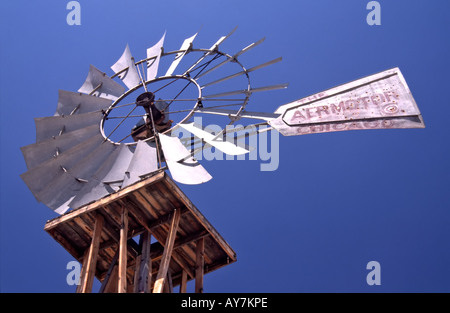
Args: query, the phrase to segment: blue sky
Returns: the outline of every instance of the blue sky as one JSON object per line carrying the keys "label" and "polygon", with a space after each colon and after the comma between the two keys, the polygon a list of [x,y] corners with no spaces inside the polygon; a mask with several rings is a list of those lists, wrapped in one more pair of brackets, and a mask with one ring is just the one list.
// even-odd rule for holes
{"label": "blue sky", "polygon": [[[179,186],[237,252],[238,262],[205,276],[205,292],[449,292],[450,265],[450,201],[447,196],[450,185],[450,134],[447,121],[450,111],[448,96],[450,41],[450,4],[447,0],[419,1],[381,1],[381,26],[370,26],[365,22],[368,12],[365,0],[251,1],[117,1],[81,1],[81,26],[69,26],[66,22],[66,1],[18,1],[0,2],[0,96],[1,168],[0,291],[5,292],[73,292],[75,287],[66,285],[67,264],[73,258],[42,229],[46,221],[57,216],[50,209],[37,202],[19,175],[27,170],[19,147],[35,142],[35,128],[33,118],[53,115],[58,97],[58,89],[76,91],[85,80],[90,63],[111,75],[110,67],[120,57],[127,42],[136,59],[144,58],[146,49],[157,42],[166,30],[166,49],[177,50],[184,39],[199,31],[193,46],[207,48],[238,25],[237,31],[224,43],[223,50],[232,54],[265,36],[267,40],[242,59],[250,67],[283,56],[282,62],[251,74],[256,86],[289,82],[288,89],[266,92],[252,96],[248,109],[254,111],[273,112],[278,106],[326,89],[397,66],[401,69],[420,109],[427,127],[423,129],[355,131],[280,138],[280,167],[274,172],[260,172],[260,160],[206,161],[202,163],[215,179],[200,186]],[[381,266],[381,286],[369,286],[366,282],[368,261],[378,261]]]}

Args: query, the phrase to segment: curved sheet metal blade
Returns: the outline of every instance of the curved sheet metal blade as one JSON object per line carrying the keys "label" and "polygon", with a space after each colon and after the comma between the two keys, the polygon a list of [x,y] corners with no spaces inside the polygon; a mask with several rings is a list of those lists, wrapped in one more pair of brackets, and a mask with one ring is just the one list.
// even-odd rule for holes
{"label": "curved sheet metal blade", "polygon": [[147,49],[147,59],[150,59],[146,61],[147,67],[147,80],[152,80],[156,78],[158,70],[160,60],[162,52],[163,52],[163,46],[166,33],[167,32],[165,32],[159,42],[153,46]]}
{"label": "curved sheet metal blade", "polygon": [[108,141],[105,141],[100,144],[90,153],[73,166],[65,170],[63,174],[54,179],[43,189],[36,195],[40,200],[40,201],[52,209],[60,211],[64,209],[62,206],[67,206],[66,210],[70,207],[67,201],[75,197],[85,185],[91,181],[94,174],[101,166],[110,155],[114,153],[114,150],[119,147]]}
{"label": "curved sheet metal blade", "polygon": [[171,76],[174,72],[184,56],[188,52],[192,45],[193,40],[194,40],[197,35],[197,32],[196,34],[189,38],[185,39],[179,50],[180,50],[180,52],[176,54],[175,59],[170,66],[168,70],[165,75],[166,76]]}
{"label": "curved sheet metal blade", "polygon": [[106,99],[115,100],[125,92],[125,88],[92,65],[90,65],[89,73],[84,83],[78,91],[87,94],[95,96]]}
{"label": "curved sheet metal blade", "polygon": [[221,44],[228,38],[236,31],[238,27],[236,26],[231,32],[224,36],[220,37],[218,41],[210,48],[210,50],[214,50],[218,49],[219,45]]}
{"label": "curved sheet metal blade", "polygon": [[27,185],[30,190],[38,201],[42,202],[38,195],[43,190],[54,180],[65,173],[76,164],[97,147],[103,143],[104,139],[102,135],[98,134],[84,142],[71,148],[64,153],[57,156],[22,174],[21,177]]}
{"label": "curved sheet metal blade", "polygon": [[67,91],[63,90],[59,90],[59,95],[57,107],[56,111],[54,115],[57,116],[79,114],[98,111],[105,110],[112,104],[111,100],[101,98],[80,93]]}
{"label": "curved sheet metal blade", "polygon": [[212,146],[229,155],[241,155],[251,152],[247,150],[232,143],[228,141],[224,141],[214,135],[194,126],[194,123],[187,124],[180,124],[180,126],[193,134],[197,137],[201,138],[208,144]]}
{"label": "curved sheet metal blade", "polygon": [[[204,183],[213,178],[194,158],[190,157],[190,153],[183,145],[177,137],[171,137],[163,134],[159,134],[159,137],[164,154],[165,160],[174,180],[181,183],[191,185]],[[185,161],[179,161],[185,159]]]}
{"label": "curved sheet metal blade", "polygon": [[100,122],[104,115],[100,112],[91,112],[89,113],[77,114],[73,115],[63,116],[55,116],[39,118],[35,118],[36,130],[36,142],[40,142],[57,136],[90,126],[95,125],[99,125],[96,127],[100,128]]}
{"label": "curved sheet metal blade", "polygon": [[123,180],[125,171],[126,171],[133,156],[133,153],[127,145],[122,144],[111,154],[94,174],[91,178],[82,188],[75,197],[69,204],[70,207],[77,208],[117,191]]}
{"label": "curved sheet metal blade", "polygon": [[124,174],[127,170],[134,155],[134,153],[128,145],[121,144],[117,150],[115,158],[108,158],[107,162],[102,166],[102,170],[107,171],[104,175],[102,171],[100,174],[94,175],[99,178],[102,182],[106,184],[110,184],[118,182],[122,182],[124,179]]}
{"label": "curved sheet metal blade", "polygon": [[157,151],[155,147],[149,143],[142,141],[138,141],[134,154],[128,167],[125,172],[122,188],[140,180],[142,176],[144,176],[157,170],[158,168],[157,155]]}
{"label": "curved sheet metal blade", "polygon": [[134,59],[130,51],[128,43],[121,57],[111,68],[116,74],[119,73],[118,76],[129,89],[130,89],[140,84],[141,80],[136,68]]}
{"label": "curved sheet metal blade", "polygon": [[95,135],[100,134],[99,127],[96,125],[92,125],[87,127],[64,134],[33,144],[21,147],[22,152],[28,169],[31,169],[48,160],[65,152],[75,146],[82,143]]}
{"label": "curved sheet metal blade", "polygon": [[265,37],[256,42],[251,44],[238,52],[230,58],[228,58],[222,62],[216,65],[207,71],[197,76],[197,78],[200,78],[219,68],[224,65],[235,60],[238,57],[244,53],[248,51],[262,43],[265,39]]}
{"label": "curved sheet metal blade", "polygon": [[208,52],[205,52],[203,56],[201,56],[188,70],[187,69],[183,75],[185,75],[193,71],[196,66],[207,57],[218,50],[220,44],[221,44],[229,37],[234,33],[237,28],[237,25],[228,35],[220,37],[218,41],[210,48]]}

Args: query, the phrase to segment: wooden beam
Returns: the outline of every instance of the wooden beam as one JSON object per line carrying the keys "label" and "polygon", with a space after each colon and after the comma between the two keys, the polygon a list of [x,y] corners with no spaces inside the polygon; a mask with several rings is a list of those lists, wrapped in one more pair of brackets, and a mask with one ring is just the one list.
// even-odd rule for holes
{"label": "wooden beam", "polygon": [[196,252],[196,258],[195,279],[195,293],[203,293],[203,288],[204,266],[204,238],[202,238],[197,241]]}
{"label": "wooden beam", "polygon": [[[210,235],[206,230],[203,230],[199,232],[186,237],[176,240],[174,244],[174,251],[178,249],[183,247],[188,244]],[[156,242],[151,245],[151,256],[153,261],[157,261],[161,259],[164,249],[164,247],[158,242]]]}
{"label": "wooden beam", "polygon": [[167,274],[167,283],[164,285],[167,286],[167,293],[173,293],[173,283],[171,274],[170,269],[168,269]]}
{"label": "wooden beam", "polygon": [[97,213],[96,217],[94,230],[90,246],[83,262],[83,269],[82,273],[81,282],[79,289],[77,287],[77,292],[84,293],[88,293],[92,292],[93,281],[95,276],[98,252],[104,220],[103,215]]}
{"label": "wooden beam", "polygon": [[140,263],[138,277],[137,288],[136,292],[141,293],[147,293],[150,291],[151,281],[151,277],[152,273],[151,270],[152,266],[151,251],[151,234],[146,231],[141,235],[142,243],[142,250]]}
{"label": "wooden beam", "polygon": [[88,247],[85,251],[84,256],[78,261],[82,263],[82,266],[80,275],[79,284],[76,289],[76,293],[81,293],[84,285],[85,285],[85,282],[84,282],[86,275],[87,264],[89,251],[89,249]]}
{"label": "wooden beam", "polygon": [[78,209],[74,210],[59,217],[53,219],[49,221],[45,224],[44,230],[48,231],[53,228],[58,226],[59,224],[69,220],[81,214],[85,213],[90,212],[114,202],[143,187],[155,183],[164,178],[165,174],[164,170],[154,175],[139,182],[122,189],[117,192],[105,197],[90,204],[84,206]]}
{"label": "wooden beam", "polygon": [[236,253],[217,231],[209,222],[206,218],[195,206],[190,200],[179,188],[168,175],[163,181],[166,186],[171,191],[179,197],[188,209],[192,214],[207,231],[211,234],[214,239],[233,262],[236,261]]}
{"label": "wooden beam", "polygon": [[182,272],[182,274],[180,286],[180,293],[186,293],[187,291],[187,273],[184,269]]}
{"label": "wooden beam", "polygon": [[113,268],[111,275],[107,283],[103,292],[104,293],[117,293],[117,289],[118,271],[118,265],[117,262]]}
{"label": "wooden beam", "polygon": [[[187,272],[190,277],[194,278],[195,276],[194,272],[191,269],[191,267],[185,259],[178,255],[178,254],[175,250],[175,248],[173,248],[172,254],[172,258],[181,268]],[[161,237],[156,233],[154,233],[154,236],[159,243],[163,242],[162,237]],[[151,259],[154,260],[154,258]]]}
{"label": "wooden beam", "polygon": [[138,286],[139,274],[141,263],[142,256],[141,254],[137,256],[135,260],[135,268],[133,286],[133,292],[136,293],[138,292]]}
{"label": "wooden beam", "polygon": [[127,245],[128,223],[128,209],[125,207],[123,207],[121,217],[120,235],[119,248],[119,257],[118,280],[118,293],[126,293],[127,285]]}
{"label": "wooden beam", "polygon": [[112,280],[113,272],[116,266],[119,255],[119,249],[117,249],[116,253],[115,253],[107,272],[103,280],[102,284],[100,288],[99,293],[103,293],[106,292],[108,286]]}
{"label": "wooden beam", "polygon": [[162,258],[160,263],[160,267],[155,281],[155,285],[153,289],[153,293],[161,293],[164,285],[169,267],[176,235],[178,228],[179,223],[181,214],[181,210],[175,210],[168,235],[166,241]]}

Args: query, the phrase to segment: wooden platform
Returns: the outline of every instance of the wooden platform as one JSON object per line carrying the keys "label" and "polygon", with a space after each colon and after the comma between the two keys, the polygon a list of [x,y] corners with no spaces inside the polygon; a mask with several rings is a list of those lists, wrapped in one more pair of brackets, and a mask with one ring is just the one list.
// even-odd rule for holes
{"label": "wooden platform", "polygon": [[[236,261],[236,253],[165,172],[161,171],[141,181],[97,201],[67,213],[47,222],[44,229],[78,261],[83,264],[81,284],[76,291],[91,292],[94,274],[102,283],[101,292],[150,292],[172,291],[173,286],[181,284],[180,291],[186,291],[186,282],[196,278],[196,291],[203,292],[203,275]],[[158,241],[150,242],[150,235]],[[152,270],[146,272],[146,266]]]}

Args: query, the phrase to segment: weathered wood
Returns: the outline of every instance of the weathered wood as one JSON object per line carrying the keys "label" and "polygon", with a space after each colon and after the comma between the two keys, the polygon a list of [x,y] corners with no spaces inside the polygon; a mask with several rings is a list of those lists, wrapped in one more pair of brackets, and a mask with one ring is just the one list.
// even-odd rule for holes
{"label": "weathered wood", "polygon": [[161,261],[160,266],[157,277],[156,276],[155,284],[153,292],[156,293],[160,293],[162,292],[170,262],[176,235],[178,228],[179,223],[181,214],[180,210],[175,210],[173,218],[171,223],[170,230],[165,243],[163,256]]}
{"label": "weathered wood", "polygon": [[167,293],[173,293],[173,284],[172,277],[170,269],[170,267],[167,272],[167,283],[164,285],[167,286]]}
{"label": "weathered wood", "polygon": [[186,293],[187,291],[187,272],[183,270],[182,273],[181,281],[180,286],[180,293]]}
{"label": "weathered wood", "polygon": [[[190,265],[187,260],[183,258],[178,255],[177,251],[172,251],[172,259],[184,270],[188,273],[190,277],[194,278],[195,276],[192,270],[191,269],[194,265],[195,264]],[[153,234],[154,236],[159,242],[160,243],[164,241],[163,238],[164,238],[162,234],[160,234],[160,229],[157,229]]]}
{"label": "weathered wood", "polygon": [[118,247],[111,262],[107,272],[102,282],[102,284],[100,288],[99,293],[103,293],[105,292],[108,285],[110,283],[113,272],[117,264],[117,262],[119,255],[119,250]]}
{"label": "weathered wood", "polygon": [[84,255],[80,261],[82,262],[82,266],[80,275],[79,284],[76,289],[76,293],[82,293],[83,287],[85,284],[86,272],[87,274],[88,260],[89,249],[88,247],[85,251]]}
{"label": "weathered wood", "polygon": [[113,267],[111,275],[107,283],[103,292],[106,293],[117,293],[117,289],[118,271],[118,266],[117,261],[116,263]]}
{"label": "weathered wood", "polygon": [[81,279],[80,289],[79,292],[84,293],[88,293],[92,292],[93,281],[94,279],[96,268],[98,252],[100,241],[104,220],[103,215],[97,214],[95,222],[95,226],[90,247],[83,263],[83,276],[79,279]]}
{"label": "weathered wood", "polygon": [[220,246],[227,254],[232,260],[236,260],[236,255],[229,245],[217,231],[206,219],[201,213],[193,204],[190,200],[175,184],[168,176],[163,182],[164,182],[169,189],[178,195],[186,206],[196,218],[203,226],[206,229],[213,235],[215,240],[217,241]]}
{"label": "weathered wood", "polygon": [[150,203],[148,199],[148,197],[143,196],[141,192],[142,191],[138,191],[134,193],[133,192],[133,197],[138,201],[145,210],[143,210],[147,216],[148,218],[153,219],[153,220],[158,218],[158,216],[155,212],[155,210],[153,206]]}
{"label": "weathered wood", "polygon": [[[173,250],[176,250],[180,248],[182,248],[186,245],[199,239],[206,237],[210,235],[206,230],[203,230],[199,232],[189,236],[182,238],[179,239],[175,241]],[[151,244],[151,257],[153,261],[157,261],[161,259],[164,248],[163,247],[159,242],[158,242]]]}
{"label": "weathered wood", "polygon": [[[73,256],[80,263],[87,264],[89,251],[94,235],[95,221],[98,213],[103,214],[104,220],[99,242],[96,265],[94,269],[95,276],[102,282],[101,292],[118,291],[119,277],[119,257],[113,262],[120,246],[127,247],[122,255],[122,263],[126,262],[125,270],[121,271],[121,281],[128,287],[128,291],[138,290],[139,278],[146,276],[140,272],[145,268],[139,264],[138,255],[143,259],[145,254],[142,249],[132,238],[150,232],[158,242],[150,245],[148,260],[149,285],[151,276],[157,277],[160,268],[167,267],[162,286],[167,282],[167,270],[171,272],[173,285],[181,284],[184,272],[186,282],[196,278],[197,244],[198,239],[204,238],[203,262],[204,266],[203,274],[236,261],[236,255],[228,244],[183,193],[167,174],[159,173],[154,176],[120,190],[120,195],[113,194],[47,222],[45,230]],[[123,244],[123,239],[120,234],[122,229],[123,207],[127,207],[127,246]],[[175,210],[180,216],[175,236],[169,234],[174,230],[171,226],[175,215]],[[170,249],[166,249],[170,236],[174,240],[169,258],[163,254]],[[145,290],[142,284],[139,290]],[[151,266],[153,262],[153,275]]]}
{"label": "weathered wood", "polygon": [[162,171],[152,176],[133,185],[132,184],[132,188],[125,188],[104,198],[73,211],[71,211],[59,217],[47,222],[44,229],[46,231],[55,227],[60,223],[73,218],[78,215],[93,211],[108,204],[120,199],[124,197],[128,194],[134,192],[134,190],[147,186],[162,179],[165,175],[165,171]]}
{"label": "weathered wood", "polygon": [[137,289],[136,292],[141,293],[147,293],[150,291],[151,281],[151,270],[152,266],[151,251],[151,235],[149,232],[145,232],[141,235],[142,241],[142,247],[141,260],[138,275]]}
{"label": "weathered wood", "polygon": [[195,280],[195,293],[203,293],[203,288],[204,266],[204,238],[202,238],[197,241],[196,250],[196,259]]}
{"label": "weathered wood", "polygon": [[76,259],[79,260],[83,257],[83,253],[78,250],[74,245],[72,245],[68,239],[66,239],[64,235],[60,233],[58,229],[53,229],[49,231],[49,234],[60,244],[64,247],[65,247],[68,252]]}
{"label": "weathered wood", "polygon": [[139,274],[141,263],[142,255],[138,255],[135,260],[135,267],[133,288],[133,292],[136,293],[138,292],[138,286]]}
{"label": "weathered wood", "polygon": [[119,258],[118,281],[118,293],[126,293],[127,289],[127,246],[128,224],[128,209],[125,207],[122,208],[121,223],[120,231],[119,254]]}

